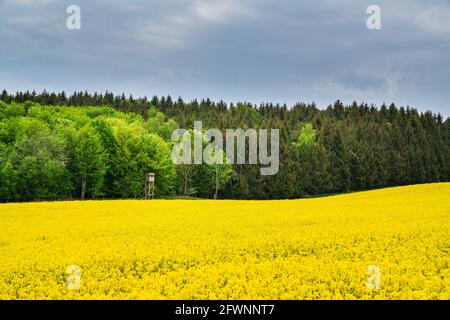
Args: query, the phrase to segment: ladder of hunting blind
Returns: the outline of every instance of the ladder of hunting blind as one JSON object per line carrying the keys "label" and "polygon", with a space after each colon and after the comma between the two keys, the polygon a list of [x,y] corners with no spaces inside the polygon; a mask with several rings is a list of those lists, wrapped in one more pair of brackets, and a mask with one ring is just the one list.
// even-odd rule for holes
{"label": "ladder of hunting blind", "polygon": [[145,179],[145,186],[144,195],[145,199],[149,199],[152,198],[153,200],[155,193],[155,174],[153,173],[147,173]]}

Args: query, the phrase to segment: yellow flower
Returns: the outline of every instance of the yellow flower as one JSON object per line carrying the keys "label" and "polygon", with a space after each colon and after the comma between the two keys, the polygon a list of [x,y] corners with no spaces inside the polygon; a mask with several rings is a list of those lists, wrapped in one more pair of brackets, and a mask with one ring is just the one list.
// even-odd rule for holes
{"label": "yellow flower", "polygon": [[450,184],[444,183],[387,189],[325,198],[288,201],[116,201],[61,202],[0,205],[0,299],[450,299]]}

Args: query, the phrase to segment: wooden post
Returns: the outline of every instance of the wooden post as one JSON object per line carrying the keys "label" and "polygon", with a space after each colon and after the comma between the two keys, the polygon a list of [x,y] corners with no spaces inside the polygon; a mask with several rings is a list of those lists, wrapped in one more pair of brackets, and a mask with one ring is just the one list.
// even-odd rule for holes
{"label": "wooden post", "polygon": [[147,173],[145,179],[145,185],[144,196],[146,199],[153,198],[154,198],[155,188],[155,174],[153,173]]}

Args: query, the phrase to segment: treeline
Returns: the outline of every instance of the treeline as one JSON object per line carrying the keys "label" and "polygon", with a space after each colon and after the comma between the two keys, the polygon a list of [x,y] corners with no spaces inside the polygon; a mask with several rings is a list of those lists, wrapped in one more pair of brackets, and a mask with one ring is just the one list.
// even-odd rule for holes
{"label": "treeline", "polygon": [[[132,113],[125,114],[110,107],[85,107],[45,106],[32,102],[6,104],[0,100],[0,202],[68,199],[129,198],[140,198],[144,195],[145,174],[151,172],[156,173],[155,193],[159,196],[168,196],[183,192],[186,167],[174,165],[171,157],[172,143],[169,138],[178,125],[172,120],[168,119],[154,108],[147,110],[146,121],[142,116]],[[194,192],[200,196],[209,197],[218,192],[231,171],[218,170],[215,166],[201,165],[189,171],[188,179],[196,179],[198,186]],[[219,181],[215,181],[220,172]]]}
{"label": "treeline", "polygon": [[[257,106],[247,103],[227,104],[222,101],[214,102],[209,99],[187,102],[169,97],[138,98],[81,92],[68,96],[64,93],[30,92],[10,94],[3,90],[0,98],[3,102],[0,107],[0,200],[5,201],[19,201],[41,199],[79,198],[83,195],[83,184],[86,197],[126,198],[143,196],[144,172],[157,172],[157,194],[162,195],[180,194],[211,198],[218,188],[220,198],[253,199],[270,199],[291,198],[421,183],[450,181],[450,119],[429,112],[419,113],[416,109],[382,105],[378,108],[372,105],[354,103],[345,107],[340,101],[324,109],[319,109],[313,104],[297,104],[291,107],[268,103]],[[232,170],[221,170],[218,184],[218,169],[205,166],[175,166],[170,160],[171,141],[170,136],[173,129],[179,127],[189,129],[198,120],[203,121],[204,128],[232,129],[239,128],[253,128],[280,129],[280,171],[276,176],[260,176],[259,165],[233,165]],[[100,168],[92,174],[81,168],[97,168],[86,162],[94,161],[91,153],[100,155]],[[31,175],[51,167],[43,177]],[[98,142],[82,142],[91,138]]]}

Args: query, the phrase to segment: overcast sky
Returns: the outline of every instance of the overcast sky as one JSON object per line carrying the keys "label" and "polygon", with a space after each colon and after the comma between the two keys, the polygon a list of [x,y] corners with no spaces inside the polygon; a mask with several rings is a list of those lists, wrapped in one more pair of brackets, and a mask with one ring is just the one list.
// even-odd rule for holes
{"label": "overcast sky", "polygon": [[[292,104],[298,101],[315,102],[322,107],[340,99],[345,102],[362,101],[379,104],[383,102],[415,107],[421,110],[429,109],[450,117],[450,0],[353,0],[313,0],[309,1],[291,0],[109,0],[0,0],[0,89],[15,90],[67,90],[110,91],[138,96],[164,95],[181,96],[186,100],[209,97],[215,100],[222,99],[228,102],[247,101],[258,103],[267,101]],[[369,30],[366,25],[367,7],[372,4],[380,5],[382,30]],[[73,3],[81,7],[81,30],[66,29],[67,7]]]}

